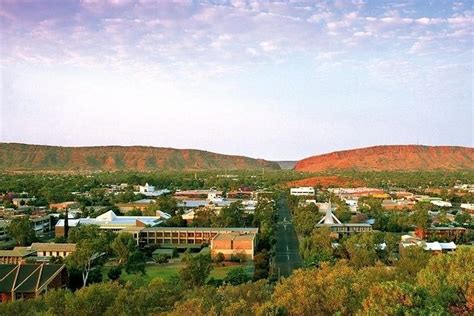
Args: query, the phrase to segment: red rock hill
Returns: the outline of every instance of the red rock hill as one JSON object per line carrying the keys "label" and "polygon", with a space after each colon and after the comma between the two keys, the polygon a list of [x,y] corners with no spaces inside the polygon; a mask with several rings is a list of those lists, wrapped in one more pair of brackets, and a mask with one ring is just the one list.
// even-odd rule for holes
{"label": "red rock hill", "polygon": [[0,143],[0,170],[17,171],[39,170],[70,171],[101,170],[111,171],[118,170],[135,170],[139,171],[154,170],[213,170],[220,169],[235,170],[240,169],[244,170],[263,169],[280,169],[279,165],[275,162],[241,156],[224,155],[200,150],[146,147],[142,146],[109,146],[87,147],[69,147],[47,146],[7,143]]}
{"label": "red rock hill", "polygon": [[447,146],[398,145],[390,145],[386,146],[377,146],[358,149],[341,151],[320,155],[310,157],[297,162],[294,169],[300,171],[315,172],[331,170],[394,171],[444,170],[474,170],[474,148],[467,147]]}

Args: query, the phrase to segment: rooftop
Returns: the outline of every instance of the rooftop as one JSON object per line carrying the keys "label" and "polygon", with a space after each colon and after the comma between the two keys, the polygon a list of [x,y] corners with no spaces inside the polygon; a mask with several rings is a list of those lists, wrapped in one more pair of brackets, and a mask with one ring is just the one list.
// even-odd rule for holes
{"label": "rooftop", "polygon": [[76,250],[76,244],[72,243],[34,243],[29,247],[31,250],[42,251],[53,251],[68,252],[72,252]]}
{"label": "rooftop", "polygon": [[42,291],[65,267],[65,265],[47,264],[20,264],[16,265],[8,264],[2,264],[0,267],[0,292],[4,293],[9,292],[34,293]]}
{"label": "rooftop", "polygon": [[212,232],[241,232],[258,233],[258,228],[250,227],[229,227],[223,228],[201,227],[147,227],[142,230],[142,232],[146,232],[165,231],[185,231]]}

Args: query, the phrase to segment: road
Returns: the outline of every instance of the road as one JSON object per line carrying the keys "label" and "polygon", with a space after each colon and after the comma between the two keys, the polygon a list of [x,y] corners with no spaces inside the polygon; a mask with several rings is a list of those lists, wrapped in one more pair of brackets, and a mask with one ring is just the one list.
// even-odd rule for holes
{"label": "road", "polygon": [[279,274],[281,277],[290,275],[294,269],[301,267],[302,261],[299,252],[299,245],[297,236],[291,220],[291,214],[284,200],[280,200],[277,202],[278,214],[278,219],[276,237],[275,266],[275,273]]}

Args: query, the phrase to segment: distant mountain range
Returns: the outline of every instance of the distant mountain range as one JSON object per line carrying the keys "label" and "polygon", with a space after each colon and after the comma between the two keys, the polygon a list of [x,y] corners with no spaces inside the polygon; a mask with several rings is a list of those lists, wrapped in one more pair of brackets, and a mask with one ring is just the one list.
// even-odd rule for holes
{"label": "distant mountain range", "polygon": [[447,146],[398,145],[388,145],[386,146],[377,146],[351,150],[339,151],[307,158],[300,161],[295,165],[295,170],[299,171],[316,172],[332,170],[349,170],[372,171],[408,171],[431,170],[447,170],[451,171],[460,170],[474,170],[474,148],[467,147]]}
{"label": "distant mountain range", "polygon": [[474,170],[474,148],[449,146],[393,145],[372,147],[341,151],[310,157],[297,162],[291,161],[270,161],[240,156],[224,155],[200,150],[147,147],[143,146],[118,146],[72,147],[48,146],[11,143],[0,143],[0,170],[26,171],[99,171],[134,170],[138,171],[169,170],[257,170],[265,169],[269,170],[290,169],[307,172],[315,172],[345,170],[374,171],[463,170]]}
{"label": "distant mountain range", "polygon": [[146,171],[151,170],[225,170],[259,170],[263,168],[269,170],[279,170],[280,166],[275,162],[241,156],[224,155],[200,150],[146,147],[142,146],[108,146],[86,147],[68,147],[33,145],[10,143],[0,143],[0,169],[16,171],[40,170],[49,171],[101,170],[105,171],[128,170]]}

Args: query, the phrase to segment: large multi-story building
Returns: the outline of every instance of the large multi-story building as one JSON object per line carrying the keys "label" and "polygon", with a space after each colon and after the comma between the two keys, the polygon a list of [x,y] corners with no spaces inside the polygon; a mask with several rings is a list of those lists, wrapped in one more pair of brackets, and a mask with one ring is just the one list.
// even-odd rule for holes
{"label": "large multi-story building", "polygon": [[228,234],[232,233],[247,234],[258,234],[258,228],[221,228],[199,227],[147,227],[139,230],[139,244],[143,246],[153,244],[159,245],[163,247],[177,247],[186,248],[195,246],[196,247],[200,247],[205,244],[209,245],[212,239],[219,234]]}

